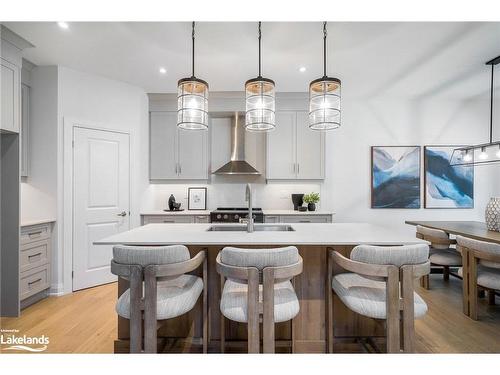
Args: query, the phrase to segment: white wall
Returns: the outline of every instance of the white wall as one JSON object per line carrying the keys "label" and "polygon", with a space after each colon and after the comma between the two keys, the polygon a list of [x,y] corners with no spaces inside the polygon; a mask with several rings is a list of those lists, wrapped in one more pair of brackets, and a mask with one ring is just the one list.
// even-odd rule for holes
{"label": "white wall", "polygon": [[489,97],[483,96],[470,100],[455,100],[437,96],[430,96],[424,99],[407,100],[399,98],[380,98],[373,100],[349,99],[348,92],[343,98],[343,116],[341,129],[330,133],[327,140],[327,176],[324,189],[327,194],[328,203],[336,212],[336,221],[349,222],[372,222],[411,232],[415,229],[404,224],[405,220],[413,219],[428,220],[471,220],[484,221],[484,209],[490,196],[499,194],[499,164],[494,165],[475,167],[474,209],[370,209],[370,145],[445,145],[482,143],[488,141],[489,105]]}
{"label": "white wall", "polygon": [[71,284],[70,280],[71,266],[64,257],[63,239],[65,232],[70,233],[72,226],[65,225],[62,220],[65,204],[72,204],[63,200],[63,151],[64,117],[92,126],[129,132],[131,137],[131,207],[131,227],[139,225],[139,213],[141,201],[148,184],[148,131],[148,101],[147,97],[142,89],[124,83],[62,67],[50,67],[36,67],[33,73],[32,103],[31,156],[30,176],[22,186],[21,198],[22,216],[23,220],[53,217],[57,219],[54,230],[55,241],[53,249],[52,280],[52,293],[71,292]]}

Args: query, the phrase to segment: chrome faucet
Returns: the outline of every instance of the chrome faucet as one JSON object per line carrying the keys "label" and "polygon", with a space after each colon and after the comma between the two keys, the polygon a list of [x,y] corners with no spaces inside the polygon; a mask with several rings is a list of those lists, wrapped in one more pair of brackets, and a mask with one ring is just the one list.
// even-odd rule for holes
{"label": "chrome faucet", "polygon": [[248,183],[246,186],[246,194],[245,192],[246,197],[246,201],[248,201],[248,211],[247,228],[247,232],[250,233],[254,232],[254,222],[252,206],[252,196],[251,185]]}

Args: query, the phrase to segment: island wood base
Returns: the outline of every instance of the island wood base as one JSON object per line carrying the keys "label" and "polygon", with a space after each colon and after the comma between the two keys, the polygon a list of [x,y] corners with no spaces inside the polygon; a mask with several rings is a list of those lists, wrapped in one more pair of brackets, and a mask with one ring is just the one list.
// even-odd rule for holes
{"label": "island wood base", "polygon": [[[307,246],[298,246],[304,264],[303,273],[294,279],[293,284],[300,302],[300,312],[292,321],[275,324],[276,352],[313,353],[326,353],[328,346],[328,338],[327,329],[328,325],[327,294],[331,289],[327,280],[327,253],[331,248],[348,257],[354,245],[340,246]],[[193,310],[183,316],[165,321],[158,332],[159,344],[159,352],[197,352],[201,344],[202,328],[202,305],[200,300]],[[215,259],[220,250],[227,245],[211,246],[188,246],[192,257],[204,249],[208,254],[208,286],[209,352],[220,352],[220,277],[215,268]],[[369,337],[385,337],[385,330],[382,322],[357,315],[346,308],[335,295],[333,313],[334,335],[340,340]],[[237,351],[246,352],[247,329],[246,325],[225,319],[225,335],[227,352]],[[118,317],[118,338],[115,342],[115,352],[128,352],[129,320]],[[128,288],[128,281],[119,279],[118,296]],[[265,246],[243,246],[249,248],[261,248]],[[334,273],[340,271],[334,267]]]}

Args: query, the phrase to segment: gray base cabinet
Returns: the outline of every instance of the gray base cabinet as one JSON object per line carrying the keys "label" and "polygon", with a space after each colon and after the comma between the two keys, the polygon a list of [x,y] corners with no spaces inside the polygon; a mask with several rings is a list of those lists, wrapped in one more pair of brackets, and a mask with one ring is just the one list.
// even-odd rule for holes
{"label": "gray base cabinet", "polygon": [[194,215],[185,214],[181,215],[171,214],[167,214],[163,215],[141,215],[141,221],[143,225],[154,223],[210,223],[210,215],[200,215],[192,214]]}
{"label": "gray base cabinet", "polygon": [[19,297],[23,308],[48,295],[48,289],[50,288],[51,276],[51,244],[52,240],[51,233],[52,223],[46,223],[29,226],[21,227],[19,265],[20,282],[19,293]]}

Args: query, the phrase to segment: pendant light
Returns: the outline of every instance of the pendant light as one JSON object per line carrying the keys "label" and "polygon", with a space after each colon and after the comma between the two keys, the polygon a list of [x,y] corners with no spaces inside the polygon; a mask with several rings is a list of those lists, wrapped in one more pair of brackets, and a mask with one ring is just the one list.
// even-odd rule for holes
{"label": "pendant light", "polygon": [[500,163],[500,140],[494,141],[493,138],[493,119],[494,109],[495,67],[496,65],[500,64],[500,56],[498,56],[493,59],[485,63],[491,66],[490,91],[489,135],[489,142],[485,143],[462,147],[454,149],[450,159],[450,166],[470,166],[486,164]]}
{"label": "pendant light", "polygon": [[246,111],[245,128],[249,131],[267,131],[275,129],[275,84],[273,80],[261,76],[261,21],[258,25],[259,58],[258,63],[258,77],[249,80],[245,83],[246,101]]}
{"label": "pendant light", "polygon": [[208,129],[208,92],[209,88],[207,82],[195,77],[195,22],[192,22],[192,76],[178,80],[178,113],[177,126],[182,129],[189,130],[204,130]]}
{"label": "pendant light", "polygon": [[326,54],[327,40],[327,22],[323,22],[323,54],[324,76],[311,82],[309,86],[309,127],[313,130],[330,130],[340,127],[341,119],[341,81],[337,78],[328,77],[326,72],[327,60]]}

